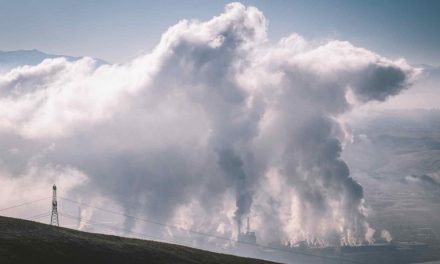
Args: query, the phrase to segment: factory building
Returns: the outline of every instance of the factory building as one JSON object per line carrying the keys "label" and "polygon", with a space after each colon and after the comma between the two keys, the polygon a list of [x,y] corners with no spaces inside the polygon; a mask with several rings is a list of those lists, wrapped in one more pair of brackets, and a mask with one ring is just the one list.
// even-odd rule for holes
{"label": "factory building", "polygon": [[240,242],[250,244],[256,244],[256,233],[250,231],[250,226],[249,217],[247,217],[247,223],[246,230],[245,232],[241,232],[241,229],[239,224],[238,227],[238,235],[237,239],[239,243]]}

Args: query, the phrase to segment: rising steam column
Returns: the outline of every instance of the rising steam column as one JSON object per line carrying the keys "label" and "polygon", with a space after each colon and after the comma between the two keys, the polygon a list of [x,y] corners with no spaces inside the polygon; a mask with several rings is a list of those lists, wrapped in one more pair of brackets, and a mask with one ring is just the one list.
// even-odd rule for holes
{"label": "rising steam column", "polygon": [[53,188],[53,192],[52,205],[52,209],[51,220],[50,224],[53,225],[59,226],[58,214],[57,209],[57,203],[56,190],[56,186],[54,183]]}

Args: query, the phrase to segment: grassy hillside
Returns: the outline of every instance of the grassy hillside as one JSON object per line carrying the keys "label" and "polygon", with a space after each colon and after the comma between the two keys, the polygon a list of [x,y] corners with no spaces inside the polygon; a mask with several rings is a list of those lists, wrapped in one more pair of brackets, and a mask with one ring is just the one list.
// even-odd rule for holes
{"label": "grassy hillside", "polygon": [[83,264],[90,263],[203,263],[243,263],[256,264],[271,263],[266,261],[215,253],[182,246],[158,242],[82,232],[74,230],[42,224],[24,220],[4,217],[0,217],[0,263],[4,264],[11,263],[42,263],[46,264],[55,263],[79,263]]}

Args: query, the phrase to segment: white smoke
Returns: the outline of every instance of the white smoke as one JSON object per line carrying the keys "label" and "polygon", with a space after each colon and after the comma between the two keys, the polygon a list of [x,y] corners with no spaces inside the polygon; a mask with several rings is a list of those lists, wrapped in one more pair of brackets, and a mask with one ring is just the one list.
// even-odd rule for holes
{"label": "white smoke", "polygon": [[392,237],[391,233],[387,230],[382,230],[381,233],[381,238],[385,241],[390,242],[392,241]]}
{"label": "white smoke", "polygon": [[[342,243],[355,243],[372,239],[372,230],[366,221],[362,187],[350,177],[348,166],[340,158],[341,142],[346,136],[337,118],[358,105],[371,101],[382,101],[408,87],[419,73],[403,60],[391,61],[365,49],[337,40],[315,45],[295,33],[272,45],[266,38],[267,21],[258,9],[234,3],[226,6],[225,12],[208,21],[184,20],[169,28],[153,51],[126,64],[100,66],[90,58],[72,62],[62,59],[49,59],[36,66],[22,66],[0,76],[0,121],[1,145],[8,149],[14,148],[26,154],[13,158],[9,152],[1,152],[1,160],[13,160],[10,164],[2,164],[3,169],[12,172],[30,160],[38,151],[54,143],[56,148],[42,158],[40,162],[72,167],[88,176],[89,181],[71,195],[78,196],[95,192],[114,201],[127,210],[127,214],[143,215],[161,222],[171,222],[195,229],[234,236],[244,217],[251,215],[259,239],[265,241],[283,240],[292,242],[305,239],[327,243],[336,237]],[[160,235],[166,232],[155,227],[145,226],[146,231]],[[135,223],[128,218],[124,226],[129,231]]]}

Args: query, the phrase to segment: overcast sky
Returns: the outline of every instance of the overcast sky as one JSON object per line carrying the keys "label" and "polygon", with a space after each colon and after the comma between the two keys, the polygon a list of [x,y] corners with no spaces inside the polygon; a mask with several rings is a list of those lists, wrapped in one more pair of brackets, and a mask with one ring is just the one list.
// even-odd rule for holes
{"label": "overcast sky", "polygon": [[[199,1],[195,0],[175,1],[139,1],[135,0],[121,1],[108,0],[104,1],[22,0],[1,0],[0,5],[0,50],[37,49],[50,53],[81,56],[85,55],[104,59],[113,62],[125,62],[143,53],[148,52],[157,44],[162,33],[181,19],[190,18],[205,20],[221,12],[228,1]],[[241,1],[247,5],[254,5],[261,10],[269,21],[269,39],[275,43],[280,37],[296,32],[312,40],[321,41],[329,39],[344,39],[358,46],[364,47],[393,59],[404,57],[412,64],[424,64],[439,65],[440,29],[440,1],[403,1]]]}

